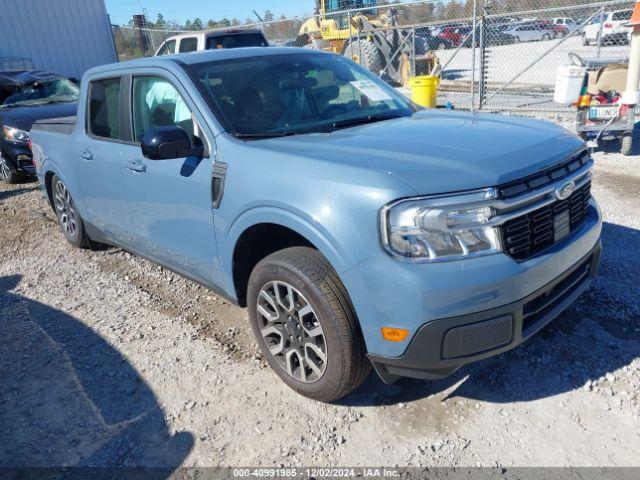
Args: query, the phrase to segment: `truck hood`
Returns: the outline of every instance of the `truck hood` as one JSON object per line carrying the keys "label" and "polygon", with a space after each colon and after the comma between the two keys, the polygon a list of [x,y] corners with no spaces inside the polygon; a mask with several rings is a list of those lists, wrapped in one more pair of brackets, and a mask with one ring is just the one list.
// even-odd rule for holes
{"label": "truck hood", "polygon": [[35,122],[40,120],[77,115],[77,102],[70,102],[68,103],[63,103],[27,106],[23,106],[5,109],[0,109],[0,124],[20,129],[21,130],[29,131]]}
{"label": "truck hood", "polygon": [[414,189],[417,194],[433,194],[494,186],[526,176],[560,161],[583,147],[583,142],[565,129],[551,123],[509,116],[486,114],[475,114],[445,110],[430,110],[416,113],[411,117],[389,120],[326,133],[307,134],[260,141],[261,147],[335,163],[349,164],[383,171],[396,177]]}

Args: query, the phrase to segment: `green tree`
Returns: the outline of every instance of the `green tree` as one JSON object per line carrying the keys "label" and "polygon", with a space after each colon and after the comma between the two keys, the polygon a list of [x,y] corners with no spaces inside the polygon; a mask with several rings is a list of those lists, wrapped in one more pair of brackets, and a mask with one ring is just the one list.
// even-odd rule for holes
{"label": "green tree", "polygon": [[160,13],[158,13],[157,18],[155,23],[155,27],[161,29],[165,29],[166,27],[166,22],[164,19],[163,15]]}

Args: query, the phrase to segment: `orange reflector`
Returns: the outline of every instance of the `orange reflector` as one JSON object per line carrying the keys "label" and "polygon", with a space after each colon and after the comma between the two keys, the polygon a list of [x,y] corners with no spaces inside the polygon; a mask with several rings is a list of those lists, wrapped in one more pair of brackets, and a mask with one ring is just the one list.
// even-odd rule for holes
{"label": "orange reflector", "polygon": [[398,328],[386,327],[382,327],[381,332],[384,340],[388,341],[397,342],[401,342],[405,340],[409,334],[409,330]]}

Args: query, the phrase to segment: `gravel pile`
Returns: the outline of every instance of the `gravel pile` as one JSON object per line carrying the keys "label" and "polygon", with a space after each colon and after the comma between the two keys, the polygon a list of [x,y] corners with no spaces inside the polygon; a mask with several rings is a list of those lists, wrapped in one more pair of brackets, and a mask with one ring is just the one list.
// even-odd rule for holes
{"label": "gravel pile", "polygon": [[464,368],[451,377],[434,383],[407,379],[386,387],[373,374],[359,391],[335,405],[320,404],[295,395],[265,366],[250,332],[245,312],[192,282],[117,248],[86,252],[68,247],[58,230],[51,211],[34,183],[0,187],[0,438],[0,465],[145,465],[150,466],[271,465],[427,465],[431,466],[592,465],[638,465],[640,434],[640,158],[598,152],[593,194],[598,198],[606,221],[603,234],[604,250],[601,273],[588,293],[532,340],[510,352]]}

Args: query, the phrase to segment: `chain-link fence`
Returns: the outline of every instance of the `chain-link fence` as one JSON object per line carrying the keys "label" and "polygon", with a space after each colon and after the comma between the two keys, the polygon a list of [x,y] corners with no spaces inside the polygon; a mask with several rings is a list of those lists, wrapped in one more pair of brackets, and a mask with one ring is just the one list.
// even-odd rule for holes
{"label": "chain-link fence", "polygon": [[[440,72],[441,80],[437,102],[462,109],[510,112],[551,118],[571,114],[571,108],[553,103],[553,92],[557,67],[579,57],[586,61],[627,62],[631,29],[627,26],[634,2],[630,0],[589,1],[569,0],[470,0],[462,1],[423,0],[384,5],[374,3],[358,8],[265,22],[243,24],[242,28],[259,28],[272,45],[323,49],[350,57],[408,93],[408,81],[411,76]],[[141,27],[113,27],[114,39],[121,60],[154,54],[169,36],[190,32]],[[240,28],[238,21],[225,28]]]}

